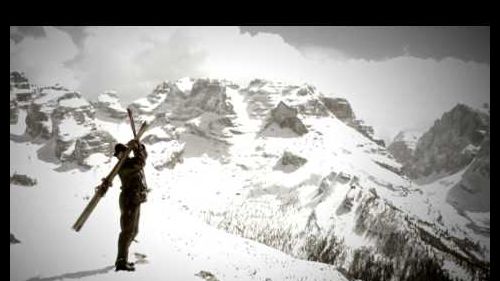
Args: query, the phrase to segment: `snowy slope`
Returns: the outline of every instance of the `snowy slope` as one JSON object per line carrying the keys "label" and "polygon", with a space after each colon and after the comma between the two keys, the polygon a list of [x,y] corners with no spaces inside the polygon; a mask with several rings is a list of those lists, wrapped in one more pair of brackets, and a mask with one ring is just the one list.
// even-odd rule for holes
{"label": "snowy slope", "polygon": [[[134,274],[148,280],[178,274],[176,280],[201,280],[195,274],[202,270],[209,271],[220,280],[303,280],[343,280],[338,270],[352,278],[367,280],[413,280],[426,269],[432,278],[484,279],[489,273],[489,212],[457,212],[446,197],[452,186],[460,180],[462,174],[458,173],[433,184],[419,186],[401,175],[401,166],[384,147],[341,120],[323,103],[324,97],[311,86],[256,80],[243,89],[227,81],[185,78],[178,81],[162,83],[145,98],[132,103],[137,120],[147,120],[152,124],[144,139],[150,155],[145,170],[151,192],[149,202],[144,205],[138,243],[132,251],[148,254],[149,263]],[[22,244],[11,245],[11,261],[14,256],[18,264],[24,264],[24,256],[35,248],[42,254],[29,257],[40,273],[11,265],[11,273],[23,280],[39,275],[44,277],[79,272],[89,279],[110,280],[132,275],[106,271],[114,259],[118,229],[117,190],[106,196],[80,234],[73,233],[69,229],[86,202],[82,198],[92,196],[92,188],[114,163],[107,154],[99,151],[87,157],[88,170],[61,168],[60,162],[47,163],[36,160],[40,144],[12,141],[12,134],[23,130],[23,120],[11,126],[11,175],[17,171],[38,179],[38,187],[11,186],[11,231]],[[93,121],[96,130],[106,131],[117,141],[125,143],[133,136],[126,120],[99,118],[98,114]],[[60,255],[69,258],[61,265],[43,265],[43,258]],[[34,246],[44,239],[61,240],[62,248]],[[36,196],[61,198],[55,206],[48,206]],[[39,236],[27,228],[34,218],[39,224]],[[27,213],[23,200],[31,203],[38,212]],[[53,228],[42,228],[45,223],[55,224]],[[78,184],[67,185],[78,177]]]}
{"label": "snowy slope", "polygon": [[[395,207],[408,201],[412,194],[419,194],[420,190],[409,181],[393,172],[401,166],[379,146],[333,117],[316,102],[314,95],[295,97],[286,85],[265,83],[260,85],[252,85],[241,91],[226,90],[228,101],[237,114],[232,120],[230,130],[235,133],[226,140],[230,145],[212,143],[194,154],[203,158],[194,160],[187,156],[184,164],[173,171],[173,176],[164,179],[175,187],[167,193],[177,198],[194,213],[201,212],[209,222],[229,231],[267,244],[301,258],[310,258],[314,251],[322,251],[326,249],[310,249],[307,235],[314,237],[320,242],[333,234],[339,245],[341,258],[324,259],[346,268],[351,268],[357,251],[365,247],[375,252],[393,239],[391,233],[412,238],[401,258],[403,262],[411,252],[412,247],[423,250],[430,246],[435,248],[427,255],[452,276],[468,279],[469,273],[450,268],[460,262],[456,260],[440,264],[439,260],[453,257],[460,260],[479,253],[479,260],[488,261],[488,249],[462,249],[465,239],[480,240],[482,247],[489,248],[489,237],[472,235],[468,225],[470,221],[454,211],[448,220],[459,220],[450,230],[451,236],[443,237],[446,246],[434,245],[427,237],[440,236],[440,229],[425,226],[438,224],[439,216],[419,218],[417,210],[410,209],[402,210]],[[287,128],[281,128],[275,124],[265,127],[270,110],[283,101],[302,109],[298,116],[310,132],[300,137]],[[286,151],[310,160],[291,173],[278,168],[277,162]],[[445,214],[452,208],[446,201],[429,207]],[[380,256],[395,255],[389,250],[382,250]],[[194,193],[206,199],[204,204],[194,203],[199,199]],[[195,140],[195,136],[184,136],[186,142]],[[461,229],[467,229],[465,236],[458,233]],[[454,251],[462,251],[458,256]],[[221,177],[213,178],[214,173]],[[352,204],[346,202],[355,200]]]}
{"label": "snowy slope", "polygon": [[[140,231],[137,244],[133,244],[131,251],[132,261],[134,252],[147,255],[145,261],[138,259],[137,272],[132,273],[114,272],[113,265],[119,228],[118,190],[119,180],[114,180],[114,186],[98,206],[80,234],[70,228],[93,193],[93,188],[117,160],[100,153],[89,155],[87,162],[91,165],[91,169],[80,169],[76,166],[62,173],[60,161],[48,162],[37,159],[41,150],[47,151],[45,143],[10,141],[10,164],[11,174],[28,175],[38,181],[32,188],[11,183],[10,194],[10,230],[21,243],[11,245],[10,262],[10,280],[61,280],[78,278],[84,280],[164,280],[168,278],[176,280],[210,280],[210,273],[219,280],[347,280],[333,266],[296,259],[265,245],[218,230],[188,213],[185,207],[179,206],[173,197],[163,196],[168,190],[151,161],[146,168],[149,186],[153,191],[147,204],[143,205]],[[131,138],[129,124],[112,122],[108,120],[95,120],[96,129],[108,131],[118,140],[124,142]],[[18,123],[11,125],[11,135],[22,135],[26,128],[25,120],[20,117]],[[76,124],[70,128],[67,118],[59,128],[68,135],[77,138]],[[70,100],[59,106],[83,106],[83,102]],[[155,153],[155,144],[149,148],[152,159],[162,155]],[[153,127],[149,134],[156,132]],[[205,199],[199,198],[200,204]],[[160,138],[161,133],[156,131]]]}
{"label": "snowy slope", "polygon": [[148,203],[143,205],[141,226],[137,244],[132,244],[131,253],[147,254],[146,263],[137,265],[137,273],[115,273],[112,267],[116,252],[116,241],[119,230],[118,191],[119,182],[115,179],[114,186],[102,201],[80,233],[73,232],[70,227],[92,194],[92,187],[103,172],[110,169],[115,162],[98,158],[93,168],[85,173],[75,169],[65,173],[56,172],[57,165],[36,161],[36,154],[41,145],[11,142],[11,173],[28,174],[38,180],[38,185],[29,188],[12,184],[10,194],[10,229],[22,243],[11,246],[10,263],[10,280],[46,280],[79,278],[83,280],[164,280],[168,278],[175,280],[202,280],[197,274],[201,271],[210,272],[220,280],[280,280],[286,278],[294,280],[346,280],[339,272],[329,265],[295,259],[281,252],[258,243],[229,234],[209,226],[160,196],[162,189],[155,181],[149,182],[153,192]]}

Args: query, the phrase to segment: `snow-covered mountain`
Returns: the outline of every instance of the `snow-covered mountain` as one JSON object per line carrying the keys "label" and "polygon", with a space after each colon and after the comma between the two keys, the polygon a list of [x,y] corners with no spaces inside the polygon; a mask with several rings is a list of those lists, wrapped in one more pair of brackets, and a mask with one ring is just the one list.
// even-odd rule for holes
{"label": "snow-covered mountain", "polygon": [[[407,136],[402,133],[398,135],[388,148],[397,160],[402,163],[404,172],[417,182],[424,183],[429,183],[454,174],[461,174],[461,179],[449,191],[446,196],[446,200],[461,212],[469,211],[476,212],[489,212],[490,208],[490,124],[489,113],[461,104],[458,104],[434,123],[432,127],[420,137],[413,136],[409,142],[403,138]],[[489,229],[478,227],[477,231],[485,231],[489,233]]]}
{"label": "snow-covered mountain", "polygon": [[[460,212],[446,200],[450,190],[462,180],[463,170],[426,185],[416,185],[402,175],[402,167],[373,135],[373,130],[354,117],[354,112],[346,100],[327,97],[310,85],[290,85],[278,82],[255,80],[245,86],[222,80],[185,78],[177,81],[160,83],[148,96],[131,103],[137,120],[147,120],[152,125],[143,138],[150,154],[145,171],[152,198],[145,206],[144,230],[137,238],[147,244],[136,246],[156,255],[154,260],[171,259],[168,252],[172,245],[164,246],[158,243],[182,243],[179,251],[216,259],[229,258],[233,267],[198,258],[187,266],[209,264],[220,280],[339,280],[355,278],[366,280],[418,280],[423,276],[435,280],[489,280],[489,212],[470,210]],[[72,197],[75,206],[63,205],[72,214],[64,216],[68,229],[85,204],[82,195],[91,196],[92,188],[116,161],[110,158],[113,143],[128,141],[132,136],[126,119],[116,112],[124,112],[116,95],[107,93],[96,102],[84,103],[80,94],[65,90],[36,88],[24,107],[20,106],[18,90],[11,76],[11,174],[24,174],[39,181],[30,190],[11,183],[11,205],[17,206],[19,201],[43,187],[47,193],[64,201]],[[114,248],[118,214],[117,206],[103,199],[108,212],[96,212],[85,227],[91,236],[102,234]],[[11,233],[22,243],[11,246],[11,255],[19,259],[30,250],[28,229],[24,224],[31,217],[19,206],[11,209],[11,215],[18,223],[11,223]],[[205,250],[201,241],[223,248],[224,253]],[[72,175],[79,175],[81,183],[72,187],[66,185]],[[25,170],[22,164],[27,159],[39,169]],[[115,232],[104,234],[107,224],[114,224]],[[42,220],[57,220],[49,214],[39,214]],[[191,233],[193,229],[202,233],[210,232],[209,238]],[[80,243],[89,243],[83,234],[77,238]],[[245,269],[233,278],[234,267]],[[77,243],[77,239],[66,232],[65,238]],[[113,261],[113,257],[107,256],[101,260]],[[275,249],[269,252],[262,243]],[[48,184],[53,177],[61,180]],[[250,249],[243,245],[252,240]],[[87,138],[84,146],[76,146]],[[248,256],[260,256],[256,261]],[[112,279],[112,273],[102,277]]]}
{"label": "snow-covered mountain", "polygon": [[397,161],[404,165],[406,165],[414,161],[413,156],[418,140],[422,134],[421,132],[410,130],[402,131],[397,134],[392,141],[387,147],[387,149],[394,157]]}
{"label": "snow-covered mountain", "polygon": [[347,100],[343,98],[322,97],[321,100],[334,115],[343,122],[359,131],[362,134],[376,143],[382,146],[385,146],[385,142],[383,140],[375,138],[374,133],[374,129],[370,126],[365,124],[364,121],[356,118],[351,106]]}
{"label": "snow-covered mountain", "polygon": [[102,94],[98,96],[97,101],[94,105],[97,110],[102,114],[102,118],[108,117],[117,119],[122,120],[127,117],[127,112],[125,108],[123,108],[115,91],[107,91]]}
{"label": "snow-covered mountain", "polygon": [[417,178],[430,177],[438,175],[449,175],[457,172],[469,165],[478,153],[482,146],[489,145],[489,115],[462,104],[458,104],[448,112],[444,113],[442,117],[425,133],[421,136],[415,148],[414,156],[415,160],[410,162],[405,169],[412,178]]}

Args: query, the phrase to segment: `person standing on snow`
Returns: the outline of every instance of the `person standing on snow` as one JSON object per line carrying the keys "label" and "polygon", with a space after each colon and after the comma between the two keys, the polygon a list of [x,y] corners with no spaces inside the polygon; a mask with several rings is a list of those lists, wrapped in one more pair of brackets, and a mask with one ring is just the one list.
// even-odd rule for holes
{"label": "person standing on snow", "polygon": [[[121,212],[120,222],[121,230],[118,241],[118,251],[114,270],[135,271],[134,263],[128,262],[128,253],[131,243],[138,233],[139,220],[140,214],[140,205],[146,201],[147,189],[143,170],[147,156],[145,146],[133,138],[126,146],[120,143],[115,146],[115,151],[114,156],[120,159],[126,156],[127,158],[118,172],[122,185],[119,200],[119,204]],[[133,158],[127,157],[125,153],[129,146],[135,154]]]}

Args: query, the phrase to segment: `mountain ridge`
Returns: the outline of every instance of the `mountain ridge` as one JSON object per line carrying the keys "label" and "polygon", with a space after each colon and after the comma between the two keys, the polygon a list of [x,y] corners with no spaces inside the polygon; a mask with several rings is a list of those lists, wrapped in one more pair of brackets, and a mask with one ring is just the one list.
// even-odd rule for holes
{"label": "mountain ridge", "polygon": [[[457,174],[450,175],[448,181],[430,186],[416,186],[409,180],[401,176],[402,167],[383,146],[350,124],[355,117],[344,102],[338,118],[323,100],[324,96],[309,85],[290,85],[255,79],[245,88],[224,81],[209,79],[185,79],[178,81],[161,83],[147,96],[132,103],[137,119],[151,122],[151,129],[145,136],[150,152],[148,183],[192,214],[202,218],[209,224],[231,233],[258,241],[298,258],[333,264],[352,278],[371,280],[385,279],[416,280],[423,271],[435,278],[446,280],[452,278],[487,280],[489,276],[489,235],[479,234],[465,225],[471,221],[451,209],[441,196],[432,196],[432,189],[441,186],[455,185],[461,180]],[[106,107],[117,103],[102,104],[93,118],[95,125],[89,132],[103,130],[111,134],[114,140],[103,141],[109,144],[130,138],[128,125],[108,112]],[[95,159],[87,159],[96,155],[109,155],[109,146],[92,150],[100,141],[89,141],[87,158],[78,157],[80,163],[94,163]],[[77,106],[70,115],[80,116],[84,110]],[[106,114],[109,120],[99,120],[99,112]],[[58,105],[62,100],[52,98],[47,101]],[[81,137],[69,138],[76,143]],[[72,159],[58,157],[64,162]],[[411,259],[419,254],[422,259]],[[13,109],[11,97],[11,123]]]}

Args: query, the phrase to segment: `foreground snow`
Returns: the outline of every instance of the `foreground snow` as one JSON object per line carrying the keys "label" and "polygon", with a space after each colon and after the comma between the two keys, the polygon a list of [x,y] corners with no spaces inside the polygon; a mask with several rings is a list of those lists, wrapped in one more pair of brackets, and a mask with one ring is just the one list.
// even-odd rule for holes
{"label": "foreground snow", "polygon": [[202,271],[210,273],[220,280],[347,280],[330,265],[299,260],[267,246],[223,232],[205,224],[198,219],[191,216],[161,195],[163,187],[150,183],[152,190],[149,201],[142,208],[140,233],[131,248],[131,260],[136,260],[136,253],[147,255],[144,261],[139,258],[136,273],[114,272],[113,264],[116,252],[116,242],[119,230],[118,180],[114,181],[114,186],[102,200],[79,234],[71,230],[71,226],[88,201],[81,199],[92,195],[92,188],[115,161],[111,161],[84,172],[74,169],[64,173],[56,171],[56,165],[35,160],[37,151],[42,146],[25,143],[11,142],[11,173],[27,174],[38,180],[38,185],[31,187],[12,185],[10,192],[10,229],[21,242],[10,246],[10,280],[65,280],[69,279],[96,280],[202,280]]}

